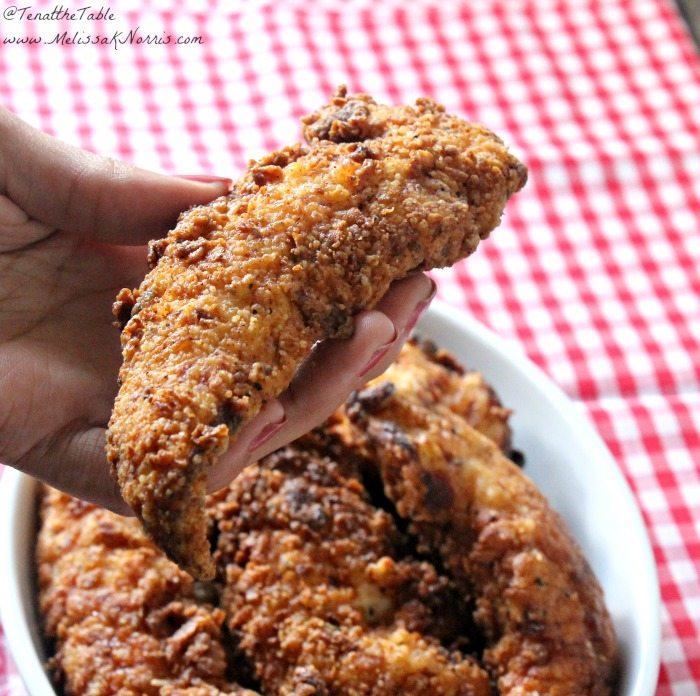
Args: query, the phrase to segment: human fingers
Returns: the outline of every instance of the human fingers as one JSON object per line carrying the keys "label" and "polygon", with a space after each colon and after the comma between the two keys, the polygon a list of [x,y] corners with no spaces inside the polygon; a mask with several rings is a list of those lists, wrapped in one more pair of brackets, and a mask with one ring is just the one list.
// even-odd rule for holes
{"label": "human fingers", "polygon": [[16,468],[56,488],[76,497],[101,506],[123,515],[134,515],[123,500],[111,472],[105,453],[105,428],[76,421],[38,443],[17,462],[11,464]]}
{"label": "human fingers", "polygon": [[[85,151],[54,138],[32,127],[6,110],[0,109],[0,195],[5,197],[4,208],[12,206],[11,215],[14,225],[41,223],[47,230],[66,229],[98,241],[119,244],[142,244],[172,227],[180,212],[194,205],[206,203],[228,192],[232,180],[221,177],[171,177],[141,169],[120,161]],[[35,224],[26,233],[37,235]]]}
{"label": "human fingers", "polygon": [[295,439],[319,424],[344,402],[350,392],[384,371],[393,362],[420,315],[427,307],[436,292],[433,280],[423,274],[416,274],[393,284],[390,289],[374,310],[362,312],[356,318],[354,335],[349,339],[332,339],[319,344],[310,357],[299,369],[288,389],[276,400],[272,402],[242,431],[234,444],[209,474],[209,490],[215,490],[227,484],[249,463]]}

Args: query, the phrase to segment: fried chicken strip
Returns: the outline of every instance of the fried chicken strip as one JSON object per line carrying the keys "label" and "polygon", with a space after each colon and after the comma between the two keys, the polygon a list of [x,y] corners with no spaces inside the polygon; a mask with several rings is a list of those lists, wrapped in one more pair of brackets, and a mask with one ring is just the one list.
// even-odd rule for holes
{"label": "fried chicken strip", "polygon": [[436,401],[431,385],[436,384],[436,372],[443,368],[415,349],[355,396],[346,410],[357,427],[354,435],[362,447],[377,457],[386,493],[400,516],[410,521],[409,530],[417,540],[419,553],[437,552],[444,566],[464,593],[476,597],[475,619],[484,632],[488,646],[483,657],[503,696],[522,696],[532,694],[604,696],[610,694],[615,674],[616,640],[600,587],[576,542],[569,536],[564,524],[532,482],[502,454],[497,445],[469,424],[469,411],[449,402]]}
{"label": "fried chicken strip", "polygon": [[393,694],[439,694],[443,696],[491,696],[488,673],[472,658],[442,646],[455,640],[463,628],[459,621],[469,613],[449,578],[440,575],[430,563],[407,557],[405,542],[391,515],[371,502],[354,467],[313,450],[308,441],[288,446],[245,470],[220,497],[218,512],[221,517],[217,556],[225,585],[222,600],[231,634],[239,638],[239,647],[254,664],[263,692],[280,696],[389,696]]}
{"label": "fried chicken strip", "polygon": [[227,656],[222,633],[224,613],[210,603],[211,597],[198,598],[201,592],[191,577],[165,558],[147,538],[136,520],[124,518],[51,489],[46,489],[41,502],[42,523],[36,549],[39,581],[39,606],[46,636],[56,641],[57,650],[50,662],[50,668],[66,695],[115,696],[119,694],[137,694],[147,696],[253,696],[257,694],[229,681]]}
{"label": "fried chicken strip", "polygon": [[124,498],[157,544],[177,563],[197,578],[210,578],[214,571],[207,539],[204,509],[207,472],[246,423],[289,385],[295,371],[319,339],[351,335],[355,314],[376,304],[394,280],[414,270],[446,266],[470,254],[499,222],[506,200],[526,182],[526,170],[492,132],[445,113],[442,107],[424,98],[413,106],[389,107],[376,104],[368,95],[347,96],[341,88],[328,106],[305,118],[304,134],[311,147],[291,146],[252,164],[231,194],[184,213],[173,232],[150,246],[151,269],[139,289],[121,291],[114,312],[123,324],[121,384],[108,429],[107,454]]}
{"label": "fried chicken strip", "polygon": [[[449,410],[465,419],[471,426],[488,438],[507,456],[512,454],[511,443],[510,410],[502,405],[498,396],[480,372],[465,369],[448,351],[440,348],[431,341],[414,335],[404,345],[392,368],[392,380],[405,391],[420,388],[420,400],[426,408],[440,408]],[[357,428],[348,417],[346,408],[339,408],[325,424],[326,429],[341,440],[344,446],[365,460],[368,467],[375,468],[375,457],[372,449],[366,446],[366,438],[358,436]],[[421,379],[416,384],[416,371],[420,371]]]}

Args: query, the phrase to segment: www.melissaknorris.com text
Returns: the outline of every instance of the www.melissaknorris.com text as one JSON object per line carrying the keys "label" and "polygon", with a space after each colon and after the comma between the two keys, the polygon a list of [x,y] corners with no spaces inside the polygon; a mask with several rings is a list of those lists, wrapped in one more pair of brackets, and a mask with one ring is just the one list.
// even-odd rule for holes
{"label": "www.melissaknorris.com text", "polygon": [[2,44],[36,44],[69,46],[74,45],[111,45],[115,49],[127,45],[163,45],[172,44],[181,45],[203,43],[202,36],[184,36],[165,33],[157,34],[147,34],[141,33],[138,27],[127,31],[116,31],[110,34],[92,34],[82,31],[71,32],[67,31],[59,32],[49,37],[32,36],[10,37],[3,37]]}

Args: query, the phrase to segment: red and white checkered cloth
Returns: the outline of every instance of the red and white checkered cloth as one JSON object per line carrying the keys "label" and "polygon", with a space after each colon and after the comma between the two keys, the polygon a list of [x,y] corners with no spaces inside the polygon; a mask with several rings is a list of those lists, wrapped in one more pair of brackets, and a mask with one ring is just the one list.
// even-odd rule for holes
{"label": "red and white checkered cloth", "polygon": [[[250,158],[299,138],[298,116],[321,105],[339,82],[395,104],[426,94],[498,132],[530,168],[530,183],[509,205],[503,225],[473,258],[437,274],[441,299],[465,310],[526,351],[592,418],[634,490],[648,527],[658,565],[663,603],[662,662],[657,696],[700,695],[700,59],[671,0],[463,0],[292,2],[209,2],[206,7],[169,0],[112,3],[113,19],[51,20],[0,18],[0,102],[30,122],[70,142],[163,172],[237,174]],[[202,37],[201,43],[74,45],[1,43],[8,36],[50,39],[62,32],[124,37],[138,26],[139,35]],[[0,696],[24,693],[0,640]],[[50,11],[56,4],[41,1],[31,9]]]}

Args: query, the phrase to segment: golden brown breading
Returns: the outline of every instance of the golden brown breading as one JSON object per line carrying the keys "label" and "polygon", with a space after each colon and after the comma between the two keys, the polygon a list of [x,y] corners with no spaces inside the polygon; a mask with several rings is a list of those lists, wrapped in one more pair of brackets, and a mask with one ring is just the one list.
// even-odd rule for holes
{"label": "golden brown breading", "polygon": [[357,427],[355,435],[363,450],[376,456],[386,493],[401,517],[410,521],[409,530],[417,539],[419,553],[437,553],[443,565],[464,593],[476,597],[475,619],[485,634],[487,645],[483,658],[503,696],[534,694],[603,696],[611,693],[616,661],[616,640],[600,587],[575,541],[569,536],[564,523],[529,479],[500,452],[493,442],[473,428],[453,404],[436,401],[431,385],[435,384],[435,363],[413,350],[409,361],[399,362],[352,398],[346,411]]}
{"label": "golden brown breading", "polygon": [[351,334],[354,314],[377,303],[392,282],[411,271],[449,265],[472,252],[499,222],[506,200],[524,184],[527,172],[492,132],[444,113],[443,107],[423,98],[413,107],[382,107],[365,95],[347,96],[342,88],[327,106],[304,119],[309,149],[294,145],[252,164],[230,195],[184,213],[168,237],[151,245],[149,260],[153,268],[137,291],[122,290],[114,310],[123,323],[121,385],[108,430],[108,456],[124,497],[159,546],[194,577],[207,578],[213,574],[203,509],[208,468],[226,449],[240,428],[287,387],[299,363],[308,356],[316,340]]}
{"label": "golden brown breading", "polygon": [[314,452],[308,441],[281,450],[243,472],[218,503],[220,576],[226,578],[222,601],[230,631],[239,637],[239,647],[253,662],[263,691],[267,694],[381,696],[396,694],[439,694],[443,696],[490,696],[489,675],[474,659],[442,646],[457,641],[470,611],[449,580],[438,573],[432,564],[407,557],[406,540],[387,511],[373,506],[354,467]]}
{"label": "golden brown breading", "polygon": [[39,603],[46,637],[55,642],[57,649],[50,662],[51,669],[66,695],[108,696],[117,694],[139,696],[256,696],[253,692],[231,683],[227,670],[227,656],[222,635],[223,611],[197,598],[198,590],[191,577],[165,558],[146,537],[137,521],[121,517],[48,488],[44,494],[41,507],[42,525],[37,544],[37,556],[40,596]]}

